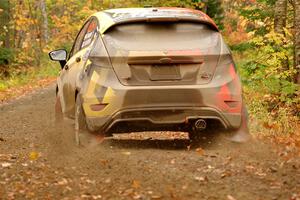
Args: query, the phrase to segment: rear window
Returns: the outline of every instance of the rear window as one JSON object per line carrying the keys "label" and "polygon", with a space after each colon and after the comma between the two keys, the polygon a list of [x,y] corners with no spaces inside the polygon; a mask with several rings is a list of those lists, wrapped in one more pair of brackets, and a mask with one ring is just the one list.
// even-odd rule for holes
{"label": "rear window", "polygon": [[204,24],[185,22],[173,22],[163,23],[142,23],[126,24],[118,25],[109,30],[104,36],[104,40],[109,50],[111,46],[115,49],[129,51],[150,50],[148,51],[159,50],[176,50],[199,49],[208,49],[216,46],[220,38],[220,33],[212,29],[208,26]]}

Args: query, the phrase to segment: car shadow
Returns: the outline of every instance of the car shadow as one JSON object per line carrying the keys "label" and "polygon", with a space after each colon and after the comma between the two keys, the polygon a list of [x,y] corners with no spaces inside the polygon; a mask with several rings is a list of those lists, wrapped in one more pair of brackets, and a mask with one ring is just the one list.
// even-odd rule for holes
{"label": "car shadow", "polygon": [[199,134],[192,142],[189,138],[183,139],[145,139],[147,140],[139,139],[116,139],[112,137],[106,138],[104,139],[103,143],[107,144],[108,145],[120,148],[133,149],[155,149],[178,150],[185,150],[183,149],[191,150],[199,148],[207,149],[210,148],[214,148],[215,145],[220,143],[221,142],[227,142],[225,138],[224,133],[219,131],[206,131]]}

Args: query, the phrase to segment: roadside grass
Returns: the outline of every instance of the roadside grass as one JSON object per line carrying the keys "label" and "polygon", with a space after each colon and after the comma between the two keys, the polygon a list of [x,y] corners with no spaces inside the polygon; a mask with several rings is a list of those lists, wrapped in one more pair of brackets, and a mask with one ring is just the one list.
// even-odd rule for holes
{"label": "roadside grass", "polygon": [[39,67],[15,67],[9,70],[9,77],[0,76],[0,103],[14,98],[22,95],[31,91],[36,88],[43,87],[50,84],[55,80],[58,75],[59,71],[59,67],[54,63],[49,62],[45,62]]}

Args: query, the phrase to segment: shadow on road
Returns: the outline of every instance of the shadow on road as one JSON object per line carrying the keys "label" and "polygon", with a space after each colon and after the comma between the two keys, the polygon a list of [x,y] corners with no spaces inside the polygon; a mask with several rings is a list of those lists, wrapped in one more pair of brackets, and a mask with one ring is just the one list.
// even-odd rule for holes
{"label": "shadow on road", "polygon": [[160,149],[166,149],[173,150],[186,149],[190,145],[190,141],[181,139],[182,140],[177,139],[173,140],[132,140],[128,139],[126,140],[110,139],[110,140],[106,142],[110,143],[108,144],[116,147],[132,149],[144,149],[148,148],[149,149],[153,148]]}
{"label": "shadow on road", "polygon": [[[193,141],[189,140],[189,138],[183,138],[175,139],[171,138],[159,139],[154,138],[148,139],[133,139],[129,138],[123,139],[118,139],[114,137],[109,137],[98,143],[100,145],[107,145],[116,147],[120,148],[135,149],[155,149],[178,150],[182,150],[186,149],[190,150],[200,148],[206,149],[210,148],[214,148],[219,145],[225,145],[231,142],[225,138],[225,133],[216,131],[207,131],[202,133]],[[160,133],[163,134],[165,133]]]}

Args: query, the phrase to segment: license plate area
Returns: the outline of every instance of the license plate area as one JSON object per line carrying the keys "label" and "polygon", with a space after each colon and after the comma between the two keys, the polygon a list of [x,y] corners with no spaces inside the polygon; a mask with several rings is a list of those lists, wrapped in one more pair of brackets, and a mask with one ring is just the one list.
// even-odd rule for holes
{"label": "license plate area", "polygon": [[180,71],[180,65],[178,64],[154,64],[156,65],[151,65],[150,74],[150,80],[153,81],[165,81],[176,80],[180,80],[182,79]]}

